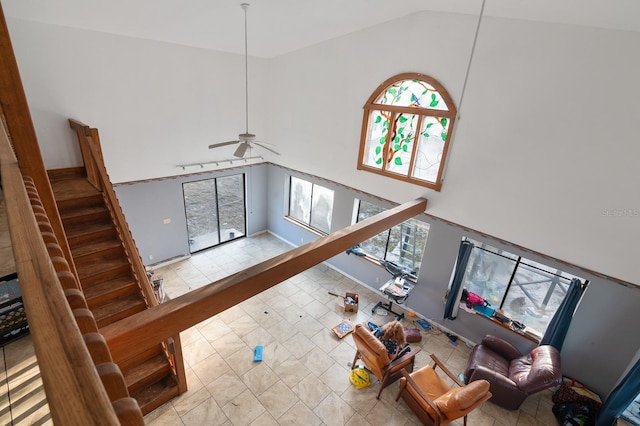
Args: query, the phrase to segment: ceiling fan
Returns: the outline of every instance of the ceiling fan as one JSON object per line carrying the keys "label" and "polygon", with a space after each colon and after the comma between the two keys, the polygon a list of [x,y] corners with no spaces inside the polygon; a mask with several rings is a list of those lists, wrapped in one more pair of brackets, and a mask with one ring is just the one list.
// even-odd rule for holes
{"label": "ceiling fan", "polygon": [[247,36],[247,11],[250,5],[249,3],[242,3],[241,6],[244,11],[244,16],[245,26],[244,30],[245,40],[245,132],[238,135],[238,139],[209,145],[209,149],[235,144],[239,144],[233,155],[239,158],[243,158],[247,150],[251,148],[255,145],[259,146],[278,155],[280,153],[269,147],[273,147],[273,145],[268,143],[257,141],[255,139],[255,135],[249,132],[249,116],[248,111],[249,107],[248,82],[248,67]]}

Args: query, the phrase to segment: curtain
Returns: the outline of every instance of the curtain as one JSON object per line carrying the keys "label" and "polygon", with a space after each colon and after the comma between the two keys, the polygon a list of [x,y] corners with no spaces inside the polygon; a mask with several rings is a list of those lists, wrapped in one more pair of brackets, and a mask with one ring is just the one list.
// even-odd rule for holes
{"label": "curtain", "polygon": [[467,240],[463,240],[460,245],[453,278],[449,291],[447,300],[445,306],[444,315],[444,319],[455,319],[457,314],[457,309],[463,280],[471,252],[474,247],[474,244]]}
{"label": "curtain", "polygon": [[552,345],[560,351],[562,347],[565,338],[575,310],[578,303],[583,293],[585,287],[580,280],[573,278],[570,284],[566,295],[550,322],[542,339],[539,345]]}
{"label": "curtain", "polygon": [[632,368],[611,393],[604,402],[599,413],[597,422],[597,426],[609,426],[613,425],[615,421],[633,401],[640,393],[640,360],[638,360]]}

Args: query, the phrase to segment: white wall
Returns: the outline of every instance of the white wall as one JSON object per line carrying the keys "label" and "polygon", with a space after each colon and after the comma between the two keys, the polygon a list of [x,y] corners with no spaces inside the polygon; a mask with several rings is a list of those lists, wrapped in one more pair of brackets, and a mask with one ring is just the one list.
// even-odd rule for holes
{"label": "white wall", "polygon": [[[640,147],[635,141],[640,85],[639,33],[493,18],[484,19],[449,159],[441,193],[355,170],[364,101],[383,80],[399,72],[418,71],[437,78],[458,102],[474,34],[476,16],[421,13],[322,43],[269,61],[252,59],[252,131],[277,144],[282,156],[266,156],[270,161],[340,182],[399,203],[423,195],[429,199],[428,213],[572,263],[634,283],[640,283],[640,271],[634,264],[635,242],[640,235],[640,201],[636,195],[640,172],[631,162],[640,157]],[[176,164],[221,158],[205,148],[212,141],[231,139],[243,129],[242,57],[161,43],[9,19],[10,30],[47,167],[66,167],[71,137],[64,120],[72,116],[100,129],[107,167],[114,183],[177,174]],[[635,216],[609,217],[623,210]]]}
{"label": "white wall", "polygon": [[[275,59],[272,69],[276,91],[284,94],[286,86],[300,88],[281,99],[280,107],[289,113],[269,123],[269,135],[289,154],[278,163],[350,185],[399,203],[424,194],[430,201],[426,212],[572,263],[640,284],[640,271],[634,264],[640,230],[640,199],[636,196],[640,173],[633,164],[640,155],[640,144],[636,143],[640,68],[640,33],[490,18],[483,21],[443,185],[439,193],[402,182],[397,182],[355,169],[362,118],[362,105],[379,84],[392,75],[411,70],[435,76],[458,102],[475,27],[475,17],[425,13],[399,20]],[[631,211],[632,217],[609,217],[618,210]],[[388,51],[394,51],[393,59],[386,56]]]}
{"label": "white wall", "polygon": [[[47,169],[82,165],[73,134],[69,129],[66,118],[75,118],[99,130],[105,160],[112,182],[116,183],[182,174],[195,171],[178,169],[175,165],[230,158],[235,147],[212,151],[207,148],[209,144],[234,139],[245,130],[245,102],[244,57],[165,43],[18,20],[8,20],[11,37]],[[263,87],[266,61],[250,58],[250,86]],[[254,103],[250,98],[251,131],[261,135],[263,118],[256,112],[259,96]]]}

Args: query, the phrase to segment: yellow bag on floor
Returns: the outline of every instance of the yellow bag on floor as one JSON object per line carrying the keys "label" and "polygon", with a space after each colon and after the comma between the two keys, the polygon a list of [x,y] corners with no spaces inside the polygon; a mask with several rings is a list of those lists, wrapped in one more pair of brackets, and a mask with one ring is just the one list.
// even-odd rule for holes
{"label": "yellow bag on floor", "polygon": [[370,379],[368,372],[364,369],[361,368],[351,369],[350,376],[350,381],[357,389],[361,389],[370,385],[371,384]]}

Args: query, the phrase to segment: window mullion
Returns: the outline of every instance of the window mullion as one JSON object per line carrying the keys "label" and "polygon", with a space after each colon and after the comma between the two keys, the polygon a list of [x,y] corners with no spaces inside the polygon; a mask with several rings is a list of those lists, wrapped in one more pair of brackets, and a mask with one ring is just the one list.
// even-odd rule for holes
{"label": "window mullion", "polygon": [[516,274],[522,258],[518,256],[513,270],[501,301],[499,309],[502,309],[507,297]]}
{"label": "window mullion", "polygon": [[418,121],[416,126],[415,133],[413,140],[413,146],[411,158],[409,166],[407,172],[407,177],[413,177],[414,166],[418,150],[419,150],[418,144],[419,144],[421,132],[422,127],[423,115],[418,115]]}

